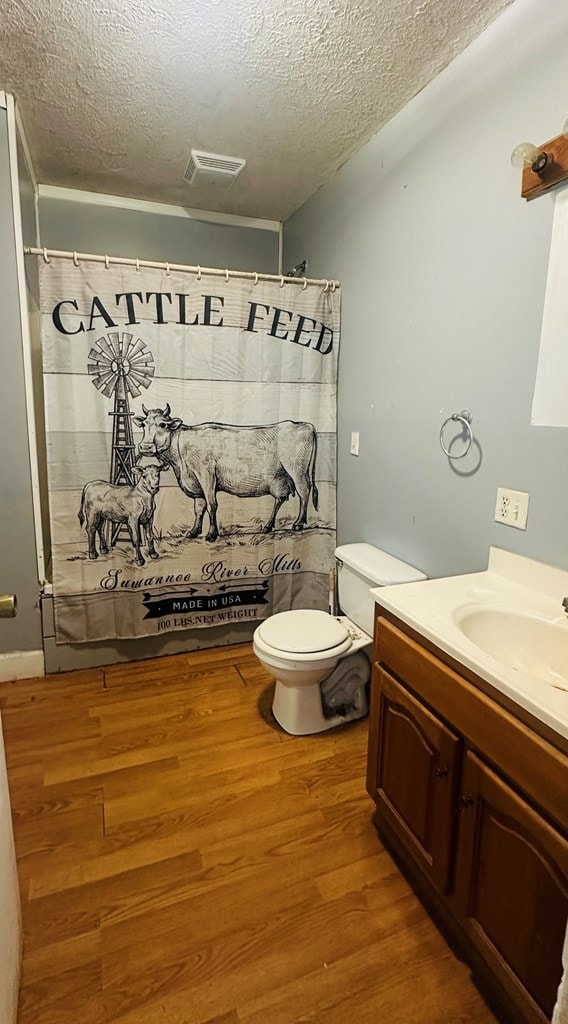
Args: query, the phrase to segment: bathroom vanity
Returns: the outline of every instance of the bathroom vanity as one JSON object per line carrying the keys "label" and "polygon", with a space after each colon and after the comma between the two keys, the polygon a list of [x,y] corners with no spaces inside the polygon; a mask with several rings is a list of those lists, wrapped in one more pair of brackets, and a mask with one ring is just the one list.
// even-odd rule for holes
{"label": "bathroom vanity", "polygon": [[508,1010],[531,1024],[550,1021],[562,972],[562,951],[568,916],[568,625],[560,603],[568,591],[568,574],[493,549],[487,573],[373,590],[376,606],[367,788],[376,805],[375,823],[388,844],[396,851],[422,893]]}

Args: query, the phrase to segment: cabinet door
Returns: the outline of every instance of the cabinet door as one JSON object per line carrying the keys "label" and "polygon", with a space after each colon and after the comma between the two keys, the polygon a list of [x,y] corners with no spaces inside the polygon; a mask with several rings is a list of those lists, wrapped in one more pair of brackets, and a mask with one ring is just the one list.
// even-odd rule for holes
{"label": "cabinet door", "polygon": [[568,913],[568,842],[500,778],[472,753],[468,751],[463,778],[455,886],[456,908],[466,930],[477,947],[531,1022],[540,1022],[551,1018],[562,970],[561,958]]}
{"label": "cabinet door", "polygon": [[[390,830],[399,838],[416,861],[442,892],[448,892],[455,817],[455,797],[460,741],[445,725],[399,683],[381,668],[375,668],[374,684],[379,686],[372,699],[379,701],[378,714],[375,707],[374,721],[378,721],[378,742],[374,783],[370,780],[370,791],[377,805],[377,821],[383,820]],[[377,743],[376,736],[369,741]]]}

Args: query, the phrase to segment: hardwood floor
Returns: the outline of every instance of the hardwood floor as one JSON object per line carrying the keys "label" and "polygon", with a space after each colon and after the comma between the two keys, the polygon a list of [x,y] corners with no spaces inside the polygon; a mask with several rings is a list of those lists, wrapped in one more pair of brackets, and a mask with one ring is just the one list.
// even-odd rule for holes
{"label": "hardwood floor", "polygon": [[271,718],[272,683],[253,657],[248,644],[91,671],[0,685],[0,694],[23,906],[25,946],[18,1024],[366,1024],[489,1024],[496,1021],[471,981],[468,969],[449,949],[377,837],[371,821],[373,806],[364,789],[367,720],[314,737],[289,737]]}

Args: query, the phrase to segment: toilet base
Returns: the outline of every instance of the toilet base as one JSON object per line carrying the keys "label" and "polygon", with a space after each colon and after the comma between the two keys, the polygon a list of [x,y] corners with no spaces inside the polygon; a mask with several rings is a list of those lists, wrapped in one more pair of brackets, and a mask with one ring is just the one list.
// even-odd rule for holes
{"label": "toilet base", "polygon": [[369,707],[355,709],[344,716],[335,715],[327,719],[323,712],[320,684],[293,686],[281,683],[277,679],[272,708],[275,719],[287,733],[297,736],[316,734],[365,716]]}

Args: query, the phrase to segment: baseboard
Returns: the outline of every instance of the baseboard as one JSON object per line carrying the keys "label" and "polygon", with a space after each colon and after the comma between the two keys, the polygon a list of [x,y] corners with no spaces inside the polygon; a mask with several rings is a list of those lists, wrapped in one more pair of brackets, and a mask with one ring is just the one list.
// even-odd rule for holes
{"label": "baseboard", "polygon": [[29,651],[17,651],[0,654],[0,682],[36,677],[45,675],[45,667],[43,650],[33,650]]}

